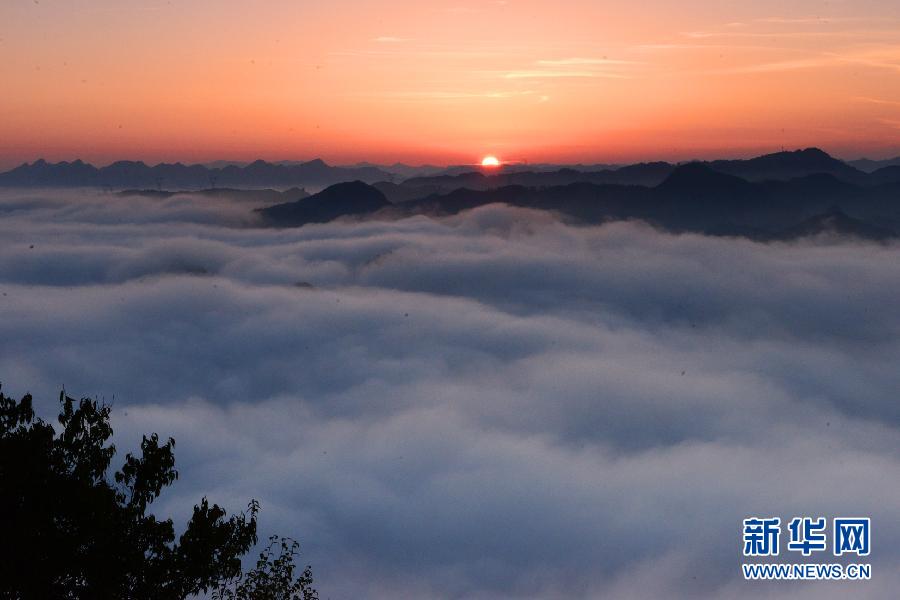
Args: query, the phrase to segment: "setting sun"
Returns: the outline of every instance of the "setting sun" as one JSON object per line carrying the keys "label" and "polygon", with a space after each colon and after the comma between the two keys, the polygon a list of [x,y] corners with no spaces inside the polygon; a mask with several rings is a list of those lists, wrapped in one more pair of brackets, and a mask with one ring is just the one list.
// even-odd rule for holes
{"label": "setting sun", "polygon": [[498,158],[492,155],[488,155],[483,158],[481,162],[481,167],[500,167],[500,162]]}

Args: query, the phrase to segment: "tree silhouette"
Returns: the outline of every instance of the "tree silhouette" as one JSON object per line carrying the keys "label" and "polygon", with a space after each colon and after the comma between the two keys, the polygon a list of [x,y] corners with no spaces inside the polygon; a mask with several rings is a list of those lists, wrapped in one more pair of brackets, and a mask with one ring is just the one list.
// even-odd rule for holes
{"label": "tree silhouette", "polygon": [[[220,507],[203,497],[177,540],[172,519],[161,520],[145,511],[176,478],[173,438],[161,443],[156,433],[142,439],[140,456],[126,455],[123,467],[110,478],[107,474],[116,450],[108,441],[113,433],[109,422],[110,408],[86,397],[77,402],[61,392],[60,433],[35,415],[30,394],[18,402],[0,393],[0,598],[129,599],[183,598],[210,591],[226,599],[275,598],[312,600],[316,598],[309,567],[295,579],[293,561],[297,548],[295,542],[274,559],[273,543],[262,553],[257,568],[242,576],[240,559],[257,541],[258,502],[251,501],[246,512],[230,516]],[[246,595],[257,590],[266,592],[261,595]]]}
{"label": "tree silhouette", "polygon": [[317,592],[312,586],[311,566],[307,566],[300,574],[295,576],[296,567],[293,561],[299,552],[299,543],[292,539],[273,536],[269,538],[269,545],[261,553],[254,569],[233,581],[225,582],[212,594],[213,600],[255,600],[263,598],[269,600],[318,600]]}

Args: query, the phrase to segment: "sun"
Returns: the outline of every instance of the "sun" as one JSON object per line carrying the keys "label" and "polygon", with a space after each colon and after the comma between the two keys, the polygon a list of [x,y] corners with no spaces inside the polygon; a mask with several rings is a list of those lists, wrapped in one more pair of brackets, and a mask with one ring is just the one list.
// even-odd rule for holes
{"label": "sun", "polygon": [[481,162],[481,167],[491,167],[491,168],[500,166],[500,162],[497,157],[492,155],[488,155],[483,158]]}

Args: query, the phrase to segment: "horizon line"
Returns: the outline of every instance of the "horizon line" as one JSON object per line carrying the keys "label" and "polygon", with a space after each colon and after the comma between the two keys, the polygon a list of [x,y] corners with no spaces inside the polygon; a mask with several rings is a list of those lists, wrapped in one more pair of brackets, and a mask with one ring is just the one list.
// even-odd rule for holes
{"label": "horizon line", "polygon": [[[166,166],[203,167],[209,169],[221,169],[230,166],[241,168],[260,162],[281,167],[285,163],[296,163],[300,165],[319,162],[329,167],[352,168],[404,166],[411,168],[449,168],[470,166],[474,168],[483,168],[479,162],[435,163],[437,162],[411,163],[400,160],[380,162],[365,160],[344,163],[338,162],[331,163],[320,156],[308,159],[296,158],[267,159],[261,158],[246,160],[221,158],[195,162],[187,162],[180,160],[153,162],[140,159],[119,158],[106,163],[92,162],[79,157],[52,161],[40,156],[31,160],[24,160],[0,172],[4,173],[26,166],[33,166],[40,163],[53,165],[68,164],[84,164],[97,169],[106,168],[118,163],[135,163],[150,167]],[[900,158],[900,151],[896,154],[886,154],[880,157],[862,156],[851,158],[837,156],[818,146],[807,146],[794,148],[783,148],[769,152],[758,153],[748,152],[715,156],[709,155],[680,160],[675,160],[664,158],[646,158],[633,161],[610,161],[583,159],[576,161],[557,162],[553,161],[531,161],[520,159],[501,160],[500,168],[511,165],[582,166],[624,166],[644,163],[665,162],[676,165],[717,160],[743,160],[784,153],[793,153],[811,150],[819,150],[831,157],[846,163],[867,160],[876,162],[887,161]],[[229,163],[219,167],[216,163]]]}

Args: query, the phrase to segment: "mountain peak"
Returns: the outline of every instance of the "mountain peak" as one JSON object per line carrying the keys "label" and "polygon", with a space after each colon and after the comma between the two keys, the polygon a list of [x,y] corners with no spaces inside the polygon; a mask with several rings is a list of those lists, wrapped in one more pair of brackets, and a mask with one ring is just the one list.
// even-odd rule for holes
{"label": "mountain peak", "polygon": [[143,168],[147,166],[143,161],[120,160],[112,163],[106,167],[106,169],[113,168]]}
{"label": "mountain peak", "polygon": [[814,156],[817,157],[830,159],[834,159],[833,157],[823,150],[817,147],[807,147],[809,148],[802,149],[795,151],[795,153],[810,157]]}
{"label": "mountain peak", "polygon": [[830,173],[847,182],[857,183],[865,176],[862,172],[831,156],[819,148],[810,147],[804,149],[777,152],[743,160],[718,160],[707,163],[716,170],[741,177],[749,181],[760,181],[780,179],[790,179],[817,173]]}
{"label": "mountain peak", "polygon": [[712,161],[717,164],[730,163],[782,163],[819,164],[842,163],[823,150],[817,147],[802,148],[804,149],[786,150],[766,154],[743,160],[724,160]]}
{"label": "mountain peak", "polygon": [[359,180],[335,184],[314,195],[295,201],[272,206],[258,211],[272,224],[278,226],[299,226],[310,223],[324,223],[342,216],[350,216],[368,214],[390,205],[383,192]]}
{"label": "mountain peak", "polygon": [[383,193],[376,188],[359,180],[337,183],[326,188],[320,192],[311,196],[307,199],[302,201],[306,202],[315,198],[325,199],[346,197],[351,196],[358,198],[363,197],[379,200],[387,201]]}
{"label": "mountain peak", "polygon": [[822,149],[815,147],[810,147],[803,149],[799,149],[792,152],[786,152],[787,157],[802,160],[800,161],[815,163],[819,163],[842,162],[830,155]]}

